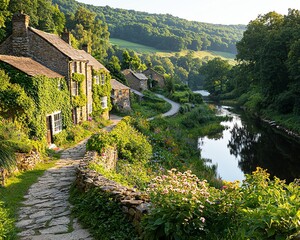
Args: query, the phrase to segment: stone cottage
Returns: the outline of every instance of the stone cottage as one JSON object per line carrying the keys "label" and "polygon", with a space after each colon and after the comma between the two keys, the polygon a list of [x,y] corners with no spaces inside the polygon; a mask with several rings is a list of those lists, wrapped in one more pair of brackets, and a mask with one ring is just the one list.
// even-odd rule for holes
{"label": "stone cottage", "polygon": [[164,88],[165,86],[165,80],[163,75],[157,72],[151,68],[146,69],[143,73],[150,81],[150,88],[158,86],[160,88]]}
{"label": "stone cottage", "polygon": [[117,106],[121,111],[124,110],[129,110],[131,109],[130,104],[130,88],[126,86],[118,81],[114,79],[111,79],[111,83],[112,89],[111,96],[113,105]]}
{"label": "stone cottage", "polygon": [[[13,28],[12,33],[0,46],[0,54],[18,56],[29,57],[55,72],[65,77],[69,90],[73,107],[72,116],[74,124],[87,120],[92,111],[93,99],[92,88],[91,86],[93,82],[92,79],[93,66],[87,56],[91,55],[75,49],[70,45],[70,33],[63,33],[62,38],[54,34],[50,34],[36,29],[29,26],[29,16],[22,13],[18,13],[13,16],[12,23]],[[106,101],[110,96],[106,96],[101,100]],[[104,108],[108,103],[103,103]]]}
{"label": "stone cottage", "polygon": [[[37,62],[30,58],[5,55],[0,55],[0,66],[6,66],[8,65],[14,69],[25,74],[30,77],[40,76],[40,75],[48,77],[50,81],[54,81],[58,83],[64,80],[63,76],[53,71]],[[62,120],[63,116],[63,112],[61,108],[62,103],[56,103],[54,107],[55,111],[53,112],[50,110],[47,111],[44,121],[47,126],[47,131],[46,136],[48,144],[51,144],[53,141],[53,136],[58,133],[62,131],[63,126],[63,122]],[[60,88],[59,84],[56,84],[57,88]],[[61,94],[61,91],[57,90],[58,94]],[[26,85],[30,85],[29,81]],[[69,102],[67,99],[67,103]],[[37,95],[39,94],[34,94]]]}
{"label": "stone cottage", "polygon": [[135,90],[140,91],[148,90],[148,78],[142,73],[137,73],[133,71],[130,69],[125,69],[127,70],[123,70],[122,72],[124,75],[129,85],[129,87]]}

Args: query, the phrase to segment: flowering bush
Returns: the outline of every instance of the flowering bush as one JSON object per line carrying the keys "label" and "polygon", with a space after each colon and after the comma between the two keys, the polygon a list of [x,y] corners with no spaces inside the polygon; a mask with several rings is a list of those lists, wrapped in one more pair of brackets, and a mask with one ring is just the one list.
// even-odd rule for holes
{"label": "flowering bush", "polygon": [[143,219],[144,233],[144,239],[191,239],[191,237],[195,237],[203,235],[205,228],[205,219],[202,214],[205,203],[209,197],[207,181],[200,181],[190,170],[183,173],[179,172],[175,169],[172,169],[167,172],[167,175],[158,176],[152,180],[147,190],[152,204],[150,214]]}
{"label": "flowering bush", "polygon": [[210,188],[210,195],[209,200],[205,206],[204,215],[206,219],[208,234],[206,239],[237,239],[241,240],[246,239],[299,239],[300,235],[300,189],[299,182],[295,181],[287,185],[282,181],[275,177],[273,181],[270,178],[270,174],[258,167],[252,174],[248,174],[240,187],[237,182],[233,183],[226,183],[222,190]]}

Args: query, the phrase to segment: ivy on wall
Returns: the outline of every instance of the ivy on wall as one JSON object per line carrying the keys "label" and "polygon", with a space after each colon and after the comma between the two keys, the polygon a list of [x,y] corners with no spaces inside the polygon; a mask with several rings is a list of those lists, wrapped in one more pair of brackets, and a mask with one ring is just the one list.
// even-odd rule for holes
{"label": "ivy on wall", "polygon": [[84,93],[84,85],[83,83],[85,79],[85,76],[83,74],[77,73],[73,73],[72,76],[72,81],[73,81],[77,82],[78,86],[78,95],[74,96],[72,96],[72,105],[74,108],[78,107],[82,107],[86,105],[87,101],[86,95]]}
{"label": "ivy on wall", "polygon": [[[99,70],[93,70],[93,115],[103,114],[105,111],[109,111],[113,108],[112,107],[110,96],[111,92],[111,85],[110,81],[111,77],[109,73],[103,69]],[[103,109],[101,102],[101,98],[107,96],[107,108]],[[101,79],[101,78],[103,74],[105,79],[105,81],[103,85]],[[100,80],[99,84],[96,83],[96,76],[98,76]]]}
{"label": "ivy on wall", "polygon": [[28,119],[28,123],[26,124],[29,129],[31,137],[34,137],[40,139],[45,139],[47,129],[46,122],[46,116],[56,111],[61,111],[62,115],[63,127],[66,128],[71,126],[72,122],[71,111],[72,107],[70,103],[70,96],[68,88],[65,79],[59,78],[49,78],[45,76],[39,76],[31,77],[7,64],[0,62],[0,69],[4,70],[10,78],[12,83],[20,85],[25,91],[28,96],[32,99],[34,103],[34,107],[32,117]]}

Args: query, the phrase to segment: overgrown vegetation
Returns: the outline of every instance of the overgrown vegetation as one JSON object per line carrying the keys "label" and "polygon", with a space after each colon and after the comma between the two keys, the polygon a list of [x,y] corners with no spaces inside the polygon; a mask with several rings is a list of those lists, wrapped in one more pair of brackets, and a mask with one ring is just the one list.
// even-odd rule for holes
{"label": "overgrown vegetation", "polygon": [[140,115],[146,118],[147,118],[159,115],[168,111],[171,109],[171,105],[169,103],[158,97],[156,95],[149,91],[145,91],[143,92],[144,96],[141,100],[140,97],[136,95],[131,95],[131,107],[133,111],[133,115]]}
{"label": "overgrown vegetation", "polygon": [[299,209],[300,205],[299,195],[300,187],[299,182],[295,181],[288,185],[278,179],[270,180],[269,175],[266,171],[259,168],[251,175],[247,175],[241,186],[239,186],[239,182],[227,183],[223,186],[221,190],[209,186],[205,181],[201,181],[194,175],[188,171],[181,173],[173,169],[166,174],[155,178],[149,186],[148,191],[153,205],[149,215],[144,218],[143,222],[145,239],[222,239],[226,240],[267,239],[298,239],[300,231],[300,213]]}
{"label": "overgrown vegetation", "polygon": [[109,196],[99,190],[95,189],[90,190],[86,193],[82,193],[75,188],[73,188],[71,192],[71,196],[70,198],[71,202],[74,206],[73,211],[79,219],[84,225],[89,228],[95,239],[108,240],[112,239],[121,240],[132,240],[139,239],[138,235],[133,226],[126,218],[120,207],[120,205],[112,200]]}

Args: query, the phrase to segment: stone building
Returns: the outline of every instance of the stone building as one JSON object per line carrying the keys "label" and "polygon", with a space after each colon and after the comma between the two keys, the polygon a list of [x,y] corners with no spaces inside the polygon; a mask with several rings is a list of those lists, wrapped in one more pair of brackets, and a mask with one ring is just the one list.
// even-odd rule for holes
{"label": "stone building", "polygon": [[129,85],[129,87],[135,90],[140,91],[148,90],[148,78],[142,73],[137,73],[133,71],[130,69],[125,69],[127,70],[123,70],[122,72],[124,75]]}
{"label": "stone building", "polygon": [[[48,77],[50,81],[55,81],[56,78],[59,83],[64,77],[37,62],[30,58],[26,57],[22,57],[6,55],[0,55],[0,63],[4,63],[21,72],[30,77],[42,75]],[[45,115],[46,120],[47,130],[46,136],[48,144],[51,144],[53,141],[53,136],[58,133],[62,131],[63,126],[62,121],[63,114],[62,113],[62,109],[60,109],[61,104],[57,103],[55,107],[56,110],[53,112],[48,112],[46,116]],[[58,89],[60,87],[57,85]]]}
{"label": "stone building", "polygon": [[[70,44],[70,34],[66,32],[62,34],[62,38],[54,34],[47,33],[36,29],[29,26],[29,16],[22,13],[18,13],[13,16],[12,23],[13,28],[12,33],[0,46],[0,54],[18,56],[29,57],[55,72],[65,77],[68,85],[72,103],[74,107],[72,111],[73,120],[74,124],[87,120],[92,111],[93,98],[91,86],[93,82],[93,68],[99,67],[109,72],[89,54],[85,52],[74,49]],[[74,100],[82,97],[78,95],[82,95],[86,96],[87,101],[78,106],[74,104]],[[74,77],[82,74],[84,81],[80,82]],[[107,100],[110,96],[106,96],[103,101]],[[107,103],[103,103],[103,107],[107,107]],[[108,113],[104,115],[108,117]],[[94,60],[91,62],[91,57]]]}
{"label": "stone building", "polygon": [[158,86],[160,88],[164,88],[165,86],[165,80],[163,75],[157,72],[151,68],[149,68],[142,73],[148,78],[150,82],[149,86],[150,88]]}
{"label": "stone building", "polygon": [[130,88],[121,83],[114,79],[111,79],[111,83],[112,89],[111,96],[113,105],[117,106],[121,111],[124,110],[129,110],[131,109],[130,102]]}

